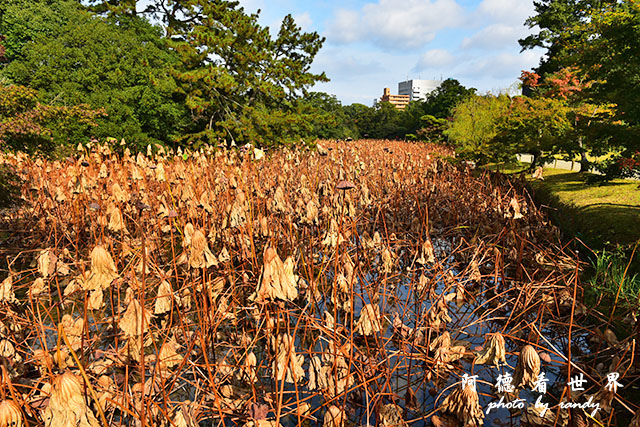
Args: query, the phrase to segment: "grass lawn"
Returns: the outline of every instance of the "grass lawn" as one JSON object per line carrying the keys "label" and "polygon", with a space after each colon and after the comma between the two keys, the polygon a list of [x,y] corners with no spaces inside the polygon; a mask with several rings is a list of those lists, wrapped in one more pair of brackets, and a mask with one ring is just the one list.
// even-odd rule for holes
{"label": "grass lawn", "polygon": [[[605,183],[590,183],[586,181],[591,174],[558,169],[544,168],[544,181],[530,180],[536,199],[550,214],[568,235],[578,237],[590,246],[596,249],[618,245],[631,246],[640,239],[640,181],[618,179]],[[521,172],[529,166],[525,163],[492,164],[485,167],[490,170],[498,170],[507,174]]]}
{"label": "grass lawn", "polygon": [[[557,169],[545,168],[543,181],[534,180],[528,175],[534,198],[560,227],[567,237],[577,237],[596,253],[587,251],[586,255],[591,264],[584,277],[590,285],[588,289],[587,298],[590,302],[613,306],[615,297],[620,287],[620,298],[630,305],[637,307],[640,290],[640,248],[636,252],[628,272],[625,274],[633,248],[640,238],[640,181],[618,179],[605,183],[587,183],[590,174]],[[497,170],[506,174],[520,173],[528,168],[529,164],[518,163],[514,164],[487,165],[488,170]],[[584,248],[577,246],[583,252]]]}
{"label": "grass lawn", "polygon": [[531,181],[537,201],[556,209],[552,214],[565,231],[582,239],[588,244],[597,248],[619,244],[626,246],[632,245],[640,239],[640,181],[618,179],[605,183],[587,183],[587,177],[592,174],[553,169],[544,169],[544,181]]}

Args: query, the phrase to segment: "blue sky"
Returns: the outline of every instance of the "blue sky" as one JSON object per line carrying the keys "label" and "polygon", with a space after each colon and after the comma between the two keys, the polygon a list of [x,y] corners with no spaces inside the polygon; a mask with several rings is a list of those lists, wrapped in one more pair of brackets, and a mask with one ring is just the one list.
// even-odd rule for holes
{"label": "blue sky", "polygon": [[533,0],[330,0],[308,1],[280,0],[240,0],[246,11],[254,12],[260,9],[260,21],[276,32],[283,17],[290,12],[304,30],[318,32],[327,39],[314,64],[313,70],[326,72],[331,81],[317,85],[314,89],[334,94],[346,105],[356,102],[371,105],[374,98],[380,97],[384,87],[390,87],[392,93],[397,93],[397,83],[408,78],[436,79],[451,77],[458,79],[463,85],[475,87],[481,92],[504,90],[515,84],[522,69],[528,69],[539,64],[542,50],[521,52],[517,40],[535,31],[524,26],[524,20],[533,14]]}

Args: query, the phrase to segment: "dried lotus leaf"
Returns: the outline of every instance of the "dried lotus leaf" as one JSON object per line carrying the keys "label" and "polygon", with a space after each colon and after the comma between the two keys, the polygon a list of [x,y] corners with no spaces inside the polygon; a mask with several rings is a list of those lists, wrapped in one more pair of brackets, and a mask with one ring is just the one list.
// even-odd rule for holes
{"label": "dried lotus leaf", "polygon": [[477,364],[484,364],[489,363],[497,366],[501,363],[506,363],[506,357],[505,342],[504,338],[500,332],[497,332],[493,334],[486,334],[484,346],[481,352],[476,357],[474,363]]}
{"label": "dried lotus leaf", "polygon": [[13,289],[13,279],[11,275],[7,276],[0,284],[0,303],[16,303],[18,302],[15,296]]}
{"label": "dried lotus leaf", "polygon": [[381,406],[378,414],[379,426],[384,427],[406,427],[407,425],[402,416],[403,411],[401,407],[396,404],[391,403]]}
{"label": "dried lotus leaf", "polygon": [[64,427],[68,426],[81,427],[97,427],[100,425],[90,408],[86,405],[83,390],[84,388],[80,379],[74,374],[69,371],[56,377],[53,381],[51,395],[48,406],[43,412],[43,418],[46,427]]}
{"label": "dried lotus leaf", "polygon": [[294,273],[294,261],[292,257],[288,257],[283,264],[274,247],[266,247],[263,256],[263,266],[258,289],[249,299],[262,303],[278,300],[291,301],[295,300],[298,296],[297,282],[298,278]]}
{"label": "dried lotus leaf", "polygon": [[141,336],[143,333],[147,332],[151,316],[148,310],[142,308],[136,299],[132,299],[129,304],[125,312],[120,319],[119,324],[120,327],[124,333],[125,338],[133,338]]}
{"label": "dried lotus leaf", "polygon": [[23,415],[20,407],[17,403],[12,400],[3,400],[0,404],[0,427],[23,427]]}
{"label": "dried lotus leaf", "polygon": [[356,324],[354,332],[363,335],[368,336],[376,334],[381,331],[381,319],[378,306],[373,304],[365,304],[362,308],[359,319]]}
{"label": "dried lotus leaf", "polygon": [[89,279],[82,284],[85,290],[107,289],[118,275],[114,262],[108,251],[101,246],[96,246],[91,253],[91,270]]}
{"label": "dried lotus leaf", "polygon": [[446,397],[440,408],[443,412],[453,414],[464,426],[475,427],[483,425],[484,414],[479,402],[479,398],[476,389],[471,384],[466,384],[465,388],[457,388]]}
{"label": "dried lotus leaf", "polygon": [[287,334],[281,334],[279,341],[276,356],[273,362],[272,368],[275,380],[278,381],[282,381],[284,376],[284,380],[289,383],[296,383],[305,377],[305,372],[303,368],[304,359],[304,355],[296,355],[295,348],[294,338]]}
{"label": "dried lotus leaf", "polygon": [[154,306],[154,314],[159,315],[165,314],[171,310],[171,306],[173,291],[171,285],[168,281],[164,280],[160,284]]}
{"label": "dried lotus leaf", "polygon": [[541,363],[539,355],[535,349],[530,345],[526,345],[521,349],[513,378],[513,384],[517,387],[527,387],[533,389],[540,373],[540,367]]}
{"label": "dried lotus leaf", "polygon": [[331,405],[327,410],[324,417],[323,427],[343,427],[346,419],[346,415],[344,411],[335,405]]}

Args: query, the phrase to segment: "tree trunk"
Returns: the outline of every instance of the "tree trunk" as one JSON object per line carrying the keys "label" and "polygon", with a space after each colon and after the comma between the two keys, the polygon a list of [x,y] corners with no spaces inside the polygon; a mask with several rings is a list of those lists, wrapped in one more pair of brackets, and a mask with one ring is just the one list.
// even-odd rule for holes
{"label": "tree trunk", "polygon": [[584,149],[583,139],[582,135],[580,138],[579,136],[579,145],[581,149],[580,155],[581,155],[580,163],[581,167],[580,168],[580,172],[588,172],[590,167],[590,162],[588,161],[586,153]]}

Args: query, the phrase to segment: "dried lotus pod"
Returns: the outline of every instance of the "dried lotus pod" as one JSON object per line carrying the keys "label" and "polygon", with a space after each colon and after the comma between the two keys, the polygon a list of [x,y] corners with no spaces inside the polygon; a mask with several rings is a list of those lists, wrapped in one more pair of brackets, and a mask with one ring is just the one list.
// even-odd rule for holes
{"label": "dried lotus pod", "polygon": [[483,425],[484,414],[479,403],[479,398],[475,387],[470,384],[466,384],[465,388],[457,388],[445,398],[440,408],[443,412],[452,414],[461,422],[463,426],[479,426]]}
{"label": "dried lotus pod", "polygon": [[331,405],[328,409],[324,416],[323,427],[343,427],[345,422],[346,415],[345,412],[335,405]]}
{"label": "dried lotus pod", "polygon": [[517,364],[513,378],[513,382],[516,387],[525,387],[532,388],[534,387],[540,373],[541,362],[538,354],[534,348],[530,345],[526,345],[521,349]]}
{"label": "dried lotus pod", "polygon": [[491,334],[486,334],[484,346],[481,352],[476,357],[474,363],[477,364],[483,364],[490,363],[499,366],[500,363],[506,363],[506,357],[505,342],[504,338],[500,332],[498,332]]}
{"label": "dried lotus pod", "polygon": [[23,427],[23,416],[20,407],[17,403],[12,400],[3,400],[0,404],[0,427]]}

